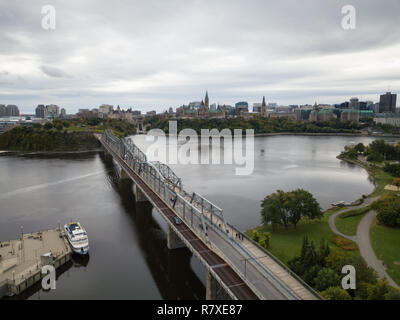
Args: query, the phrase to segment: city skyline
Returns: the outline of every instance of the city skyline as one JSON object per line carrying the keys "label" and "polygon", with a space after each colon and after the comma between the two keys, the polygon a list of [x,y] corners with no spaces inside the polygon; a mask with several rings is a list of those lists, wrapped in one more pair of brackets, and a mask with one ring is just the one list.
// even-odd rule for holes
{"label": "city skyline", "polygon": [[258,102],[265,95],[268,102],[276,102],[282,105],[322,103],[335,104],[355,96],[362,100],[379,101],[379,95],[388,91],[399,92],[400,86],[399,74],[400,66],[396,61],[400,47],[400,31],[396,23],[400,5],[397,1],[376,2],[370,1],[353,1],[357,19],[356,30],[343,30],[341,23],[343,16],[341,10],[347,1],[328,3],[308,0],[303,2],[289,1],[282,3],[255,1],[250,4],[242,2],[187,2],[183,5],[176,1],[161,3],[157,1],[151,3],[133,2],[123,7],[92,1],[80,6],[53,1],[56,14],[56,30],[44,30],[41,25],[41,9],[43,4],[26,1],[15,3],[1,3],[0,36],[3,45],[0,49],[0,104],[17,104],[23,113],[32,113],[38,104],[56,104],[72,113],[81,108],[93,108],[105,103],[160,112],[203,97],[202,93],[207,89],[210,93],[210,103],[233,104],[238,101]]}

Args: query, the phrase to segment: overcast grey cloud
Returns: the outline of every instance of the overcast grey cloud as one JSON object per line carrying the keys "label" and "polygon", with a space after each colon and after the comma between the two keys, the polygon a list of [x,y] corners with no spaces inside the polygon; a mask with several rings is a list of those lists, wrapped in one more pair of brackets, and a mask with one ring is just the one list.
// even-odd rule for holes
{"label": "overcast grey cloud", "polygon": [[[265,94],[267,101],[283,104],[318,103],[335,103],[347,100],[352,96],[377,101],[378,95],[389,89],[400,92],[400,29],[399,24],[400,0],[370,1],[313,0],[249,1],[226,0],[205,1],[178,0],[116,1],[76,0],[64,1],[0,0],[0,103],[16,103],[23,112],[32,112],[37,105],[54,103],[67,108],[67,112],[75,112],[78,108],[95,107],[105,103],[148,110],[155,109],[160,111],[202,98],[208,88],[211,102],[232,103],[242,100],[258,103]],[[355,30],[344,30],[341,25],[343,5],[352,4],[356,9],[357,24]],[[44,30],[41,25],[43,5],[53,5],[56,10],[56,30]]]}

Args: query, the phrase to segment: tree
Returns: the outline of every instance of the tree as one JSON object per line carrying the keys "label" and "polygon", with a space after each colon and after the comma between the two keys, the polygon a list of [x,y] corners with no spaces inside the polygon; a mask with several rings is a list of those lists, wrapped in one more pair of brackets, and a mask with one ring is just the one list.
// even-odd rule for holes
{"label": "tree", "polygon": [[53,124],[50,122],[46,122],[44,126],[44,129],[49,130],[53,128]]}
{"label": "tree", "polygon": [[62,123],[58,123],[60,122],[57,123],[53,126],[59,131],[60,131],[64,128],[63,127]]}
{"label": "tree", "polygon": [[387,164],[387,162],[384,166],[383,170],[388,173],[395,177],[400,177],[400,164],[395,163],[393,164]]}
{"label": "tree", "polygon": [[351,297],[346,290],[345,290],[340,287],[336,286],[337,287],[331,287],[321,293],[322,296],[327,299],[332,300],[351,300]]}
{"label": "tree", "polygon": [[388,283],[386,279],[380,279],[377,284],[373,285],[372,285],[367,288],[368,300],[385,300],[385,296],[389,293],[389,287]]}
{"label": "tree", "polygon": [[363,143],[358,143],[354,148],[357,153],[363,153],[365,150],[365,145],[364,147]]}
{"label": "tree", "polygon": [[311,193],[302,189],[298,189],[290,192],[285,192],[280,190],[268,196],[263,200],[261,214],[263,223],[266,225],[272,223],[273,227],[282,223],[287,228],[290,222],[295,228],[300,220],[304,217],[312,219],[320,218],[322,216],[322,212],[320,206]]}
{"label": "tree", "polygon": [[385,300],[400,300],[400,289],[394,288],[395,287],[390,287],[388,291],[385,295]]}
{"label": "tree", "polygon": [[340,278],[337,272],[329,268],[322,268],[318,273],[316,278],[314,280],[315,287],[318,291],[322,291],[327,289],[330,287],[334,287],[339,285],[340,283]]}
{"label": "tree", "polygon": [[392,227],[400,227],[400,198],[396,195],[383,195],[380,199],[376,201],[372,204],[372,208],[377,211],[377,220],[381,223],[387,226]]}
{"label": "tree", "polygon": [[267,249],[270,245],[271,235],[269,232],[264,232],[261,237],[260,236],[259,242],[261,246]]}
{"label": "tree", "polygon": [[288,265],[292,270],[306,281],[309,285],[314,286],[314,280],[317,276],[320,270],[326,266],[325,260],[328,254],[329,256],[329,248],[327,244],[322,240],[320,245],[318,249],[315,248],[313,241],[309,241],[307,236],[304,237],[301,251],[300,255],[295,257],[288,261]]}
{"label": "tree", "polygon": [[286,199],[285,192],[280,190],[276,190],[278,191],[266,197],[263,201],[261,206],[262,208],[261,213],[263,225],[267,225],[272,224],[273,228],[277,225],[283,224],[287,228],[289,223],[288,216],[285,210],[285,203]]}

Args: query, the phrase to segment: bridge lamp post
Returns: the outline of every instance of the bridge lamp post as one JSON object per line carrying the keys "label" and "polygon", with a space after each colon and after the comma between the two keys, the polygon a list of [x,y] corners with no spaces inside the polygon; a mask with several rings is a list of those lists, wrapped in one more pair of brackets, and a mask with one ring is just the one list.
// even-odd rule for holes
{"label": "bridge lamp post", "polygon": [[262,258],[269,257],[266,255],[264,256],[252,258],[245,258],[240,260],[244,260],[244,275],[246,278],[246,265],[248,260],[257,260]]}

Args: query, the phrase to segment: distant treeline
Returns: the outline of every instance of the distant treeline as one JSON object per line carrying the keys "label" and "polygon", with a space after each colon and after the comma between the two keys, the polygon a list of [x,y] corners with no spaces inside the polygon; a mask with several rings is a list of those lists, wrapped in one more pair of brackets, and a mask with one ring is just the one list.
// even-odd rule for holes
{"label": "distant treeline", "polygon": [[274,118],[266,118],[258,117],[246,120],[242,118],[220,119],[177,119],[152,117],[146,119],[144,123],[145,125],[150,124],[151,128],[158,128],[169,134],[169,120],[177,120],[178,131],[179,133],[182,129],[189,128],[193,129],[199,134],[201,133],[201,129],[218,129],[219,131],[226,128],[233,130],[234,129],[253,129],[255,134],[287,132],[288,133],[358,133],[362,125],[354,122],[342,122],[338,120],[323,122],[295,122],[286,117]]}
{"label": "distant treeline", "polygon": [[31,127],[19,126],[0,135],[0,149],[4,150],[23,151],[69,151],[92,150],[99,147],[99,143],[95,136],[90,132],[81,131],[73,132],[69,132],[65,130],[50,129],[49,127]]}

